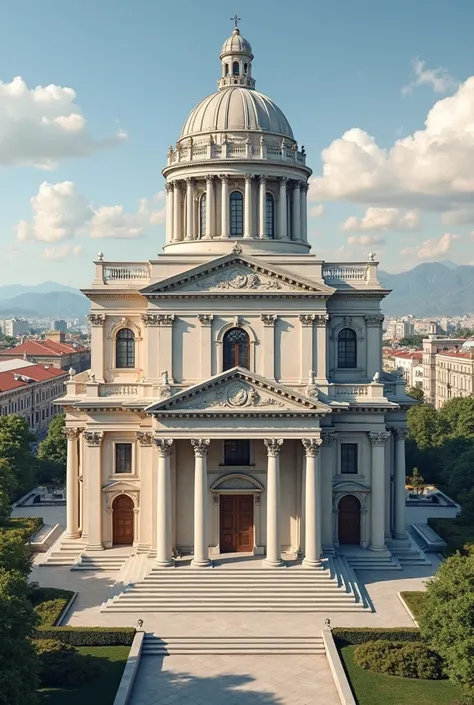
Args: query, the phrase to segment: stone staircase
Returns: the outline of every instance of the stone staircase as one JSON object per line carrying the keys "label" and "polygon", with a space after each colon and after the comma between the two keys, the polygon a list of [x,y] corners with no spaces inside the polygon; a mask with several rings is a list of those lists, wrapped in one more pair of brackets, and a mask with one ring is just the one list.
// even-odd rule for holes
{"label": "stone staircase", "polygon": [[195,655],[295,655],[321,654],[325,653],[323,640],[321,636],[242,636],[202,636],[186,637],[174,636],[168,637],[147,633],[144,638],[142,656]]}
{"label": "stone staircase", "polygon": [[341,549],[339,555],[344,558],[353,570],[390,571],[397,571],[402,570],[402,566],[397,558],[388,551],[383,553],[373,553],[369,550],[359,549],[351,551],[352,547],[344,546],[342,552]]}
{"label": "stone staircase", "polygon": [[71,571],[120,571],[125,562],[130,558],[130,554],[128,553],[114,551],[114,548],[103,552],[86,553],[82,553],[77,562],[71,567]]}
{"label": "stone staircase", "polygon": [[344,562],[325,559],[317,569],[306,569],[300,565],[287,568],[245,567],[222,566],[200,569],[186,566],[166,569],[155,567],[140,580],[122,588],[121,592],[112,590],[111,598],[102,606],[102,611],[143,613],[150,612],[325,612],[342,612],[367,609],[368,604],[360,591],[354,574],[346,568]]}
{"label": "stone staircase", "polygon": [[44,555],[43,553],[37,563],[38,566],[54,567],[67,566],[73,566],[80,558],[85,549],[85,544],[78,540],[70,539],[72,540],[62,539],[60,538]]}
{"label": "stone staircase", "polygon": [[412,537],[407,536],[406,540],[398,541],[394,540],[386,543],[393,556],[398,560],[402,567],[408,566],[431,565],[431,562],[420,546],[419,547]]}

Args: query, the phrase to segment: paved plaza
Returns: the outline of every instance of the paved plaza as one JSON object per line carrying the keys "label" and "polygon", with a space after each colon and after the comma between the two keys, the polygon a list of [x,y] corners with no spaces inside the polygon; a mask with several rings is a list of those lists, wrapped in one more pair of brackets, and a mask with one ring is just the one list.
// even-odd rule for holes
{"label": "paved plaza", "polygon": [[176,655],[164,658],[148,656],[142,658],[129,705],[202,705],[206,703],[232,705],[306,705],[317,703],[324,705],[338,705],[339,701],[332,677],[325,656],[230,656],[208,655],[180,656]]}

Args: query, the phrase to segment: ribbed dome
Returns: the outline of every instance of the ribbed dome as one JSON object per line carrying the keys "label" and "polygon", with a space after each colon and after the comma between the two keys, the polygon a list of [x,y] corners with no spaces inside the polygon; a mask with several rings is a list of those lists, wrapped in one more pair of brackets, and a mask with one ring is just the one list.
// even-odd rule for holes
{"label": "ribbed dome", "polygon": [[215,131],[258,131],[281,134],[293,139],[293,132],[284,114],[270,98],[256,91],[238,87],[228,87],[205,98],[191,111],[182,129],[181,138],[200,133],[207,133]]}
{"label": "ribbed dome", "polygon": [[222,47],[221,52],[221,56],[226,54],[241,53],[252,54],[252,49],[250,44],[245,38],[241,36],[238,30],[234,30],[233,34],[225,41]]}

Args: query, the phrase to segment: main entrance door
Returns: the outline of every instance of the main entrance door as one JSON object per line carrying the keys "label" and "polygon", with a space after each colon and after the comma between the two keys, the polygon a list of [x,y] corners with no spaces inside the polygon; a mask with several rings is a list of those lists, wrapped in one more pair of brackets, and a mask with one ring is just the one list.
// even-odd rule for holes
{"label": "main entrance door", "polygon": [[254,542],[253,531],[253,512],[254,500],[253,495],[220,495],[220,550],[222,553],[233,552],[249,552],[253,551]]}
{"label": "main entrance door", "polygon": [[113,503],[113,545],[129,545],[133,544],[134,536],[134,519],[133,502],[131,498],[126,495],[118,495]]}
{"label": "main entrance door", "polygon": [[341,498],[338,507],[338,539],[340,544],[360,544],[360,502],[354,495],[347,495]]}

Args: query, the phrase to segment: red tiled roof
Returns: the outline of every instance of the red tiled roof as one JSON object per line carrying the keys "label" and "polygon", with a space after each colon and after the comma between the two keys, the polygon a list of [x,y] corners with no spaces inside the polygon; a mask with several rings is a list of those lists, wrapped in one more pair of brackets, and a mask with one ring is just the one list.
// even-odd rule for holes
{"label": "red tiled roof", "polygon": [[416,360],[422,360],[423,356],[422,351],[413,351],[401,350],[393,353],[393,356],[397,358]]}
{"label": "red tiled roof", "polygon": [[61,343],[47,339],[42,341],[34,340],[28,340],[16,347],[6,350],[0,352],[0,356],[6,356],[14,353],[17,356],[22,356],[25,354],[35,356],[59,356],[70,354],[77,352],[86,352],[87,348],[72,345],[67,343]]}
{"label": "red tiled roof", "polygon": [[[32,383],[27,380],[35,382],[41,382],[60,377],[66,377],[68,373],[63,370],[38,364],[27,367],[22,367],[15,370],[9,370],[4,372],[0,372],[0,392],[11,391],[17,388],[25,387]],[[24,378],[15,379],[15,376]]]}
{"label": "red tiled roof", "polygon": [[471,357],[472,353],[471,352],[461,351],[454,351],[451,350],[447,351],[441,351],[437,354],[440,356],[446,356],[456,358],[467,359],[469,360],[474,358]]}

